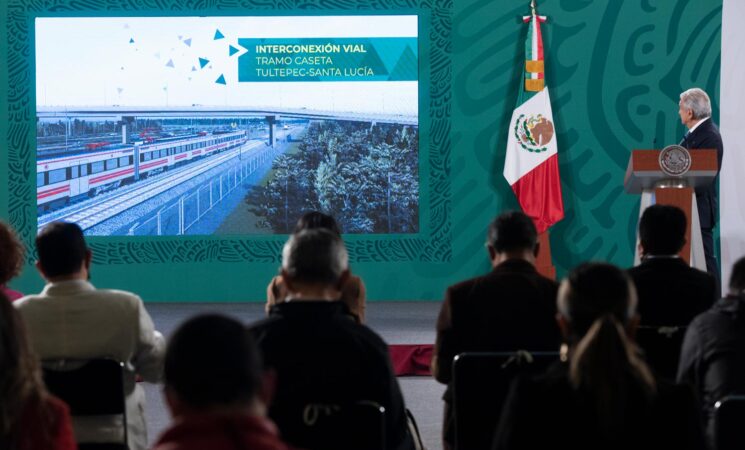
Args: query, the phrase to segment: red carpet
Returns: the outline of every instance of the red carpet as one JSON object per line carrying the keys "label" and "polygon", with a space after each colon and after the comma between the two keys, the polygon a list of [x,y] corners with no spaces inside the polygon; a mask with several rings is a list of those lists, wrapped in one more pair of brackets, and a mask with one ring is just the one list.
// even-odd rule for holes
{"label": "red carpet", "polygon": [[433,350],[433,344],[422,344],[420,345],[389,345],[389,350],[396,376],[431,376],[430,366]]}

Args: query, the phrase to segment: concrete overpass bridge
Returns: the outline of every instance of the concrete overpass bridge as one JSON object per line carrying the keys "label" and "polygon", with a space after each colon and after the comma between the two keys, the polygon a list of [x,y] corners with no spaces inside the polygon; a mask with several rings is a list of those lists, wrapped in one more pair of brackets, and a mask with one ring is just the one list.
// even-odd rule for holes
{"label": "concrete overpass bridge", "polygon": [[251,118],[264,117],[269,126],[270,144],[274,145],[275,127],[279,118],[298,119],[350,121],[372,123],[392,123],[413,126],[418,126],[418,116],[397,114],[318,110],[305,108],[214,106],[194,105],[190,106],[37,106],[37,120],[65,120],[69,123],[71,119],[94,119],[119,121],[122,125],[122,142],[127,143],[128,138],[127,127],[138,118],[162,119],[185,118]]}

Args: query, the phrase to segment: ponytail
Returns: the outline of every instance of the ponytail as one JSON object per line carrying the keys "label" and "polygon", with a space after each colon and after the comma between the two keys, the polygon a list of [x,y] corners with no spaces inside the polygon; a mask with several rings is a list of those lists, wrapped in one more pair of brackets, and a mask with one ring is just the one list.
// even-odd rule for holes
{"label": "ponytail", "polygon": [[646,398],[655,392],[655,382],[649,367],[638,357],[636,347],[627,337],[623,327],[612,314],[605,314],[595,320],[585,335],[576,346],[570,358],[569,376],[570,382],[574,388],[585,392],[594,400],[596,413],[601,430],[609,432],[619,424],[623,423],[627,400],[632,392],[641,392]]}

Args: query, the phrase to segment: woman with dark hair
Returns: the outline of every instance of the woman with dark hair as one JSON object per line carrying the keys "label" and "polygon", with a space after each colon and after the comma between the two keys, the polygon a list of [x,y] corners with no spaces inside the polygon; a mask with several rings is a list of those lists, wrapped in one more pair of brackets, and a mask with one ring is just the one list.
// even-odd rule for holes
{"label": "woman with dark hair", "polygon": [[20,315],[2,293],[0,293],[0,448],[16,450],[69,450],[77,448],[73,435],[71,420],[67,406],[60,400],[48,394],[43,384],[38,362],[31,351]]}
{"label": "woman with dark hair", "polygon": [[[365,297],[366,293],[365,286],[360,277],[351,274],[345,280],[342,286],[340,286],[341,296],[340,300],[347,305],[350,313],[358,323],[364,323],[365,313]],[[298,221],[293,232],[294,233],[309,229],[326,229],[341,237],[341,232],[340,228],[335,220],[332,216],[315,211],[311,211],[304,214]],[[267,302],[265,306],[265,310],[267,314],[270,312],[271,307],[277,303],[284,301],[288,294],[286,287],[282,279],[281,275],[277,275],[271,281],[267,288]]]}
{"label": "woman with dark hair", "polygon": [[702,449],[704,445],[700,421],[692,392],[686,387],[671,385],[654,377],[631,339],[638,324],[636,292],[627,275],[617,267],[607,264],[591,263],[578,266],[561,284],[558,295],[558,322],[566,343],[562,353],[562,361],[543,375],[532,379],[519,378],[514,384],[505,406],[497,432],[494,449],[570,448],[575,449]]}
{"label": "woman with dark hair", "polygon": [[6,223],[0,221],[0,290],[11,302],[23,297],[22,293],[7,288],[6,284],[20,273],[24,262],[25,250],[13,229]]}

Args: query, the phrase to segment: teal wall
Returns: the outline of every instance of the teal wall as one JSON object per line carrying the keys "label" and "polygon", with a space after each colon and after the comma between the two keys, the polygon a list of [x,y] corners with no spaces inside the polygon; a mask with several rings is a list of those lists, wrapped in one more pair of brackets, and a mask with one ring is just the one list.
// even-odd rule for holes
{"label": "teal wall", "polygon": [[[370,300],[439,300],[448,284],[489,270],[483,243],[487,224],[499,211],[518,205],[501,175],[508,124],[517,94],[526,26],[519,18],[529,12],[528,0],[416,1],[277,0],[273,5],[251,0],[182,1],[178,0],[9,0],[0,4],[1,19],[7,34],[1,41],[0,85],[0,184],[0,216],[17,226],[27,243],[32,244],[35,225],[33,173],[34,159],[33,16],[159,15],[166,14],[192,15],[420,13],[420,47],[422,232],[417,235],[375,237],[347,236],[353,269],[365,279]],[[623,177],[630,150],[677,143],[684,131],[677,116],[678,93],[694,85],[704,88],[712,96],[715,122],[718,116],[722,0],[697,1],[538,0],[539,12],[549,17],[542,29],[546,48],[546,76],[552,99],[557,134],[566,218],[551,230],[552,251],[559,275],[583,260],[607,260],[625,267],[632,263],[634,234],[639,198],[623,193]],[[95,255],[92,279],[96,286],[131,289],[148,301],[256,301],[264,298],[266,282],[277,270],[283,237],[240,238],[90,239]],[[28,292],[40,290],[42,283],[30,265],[12,286]]]}

